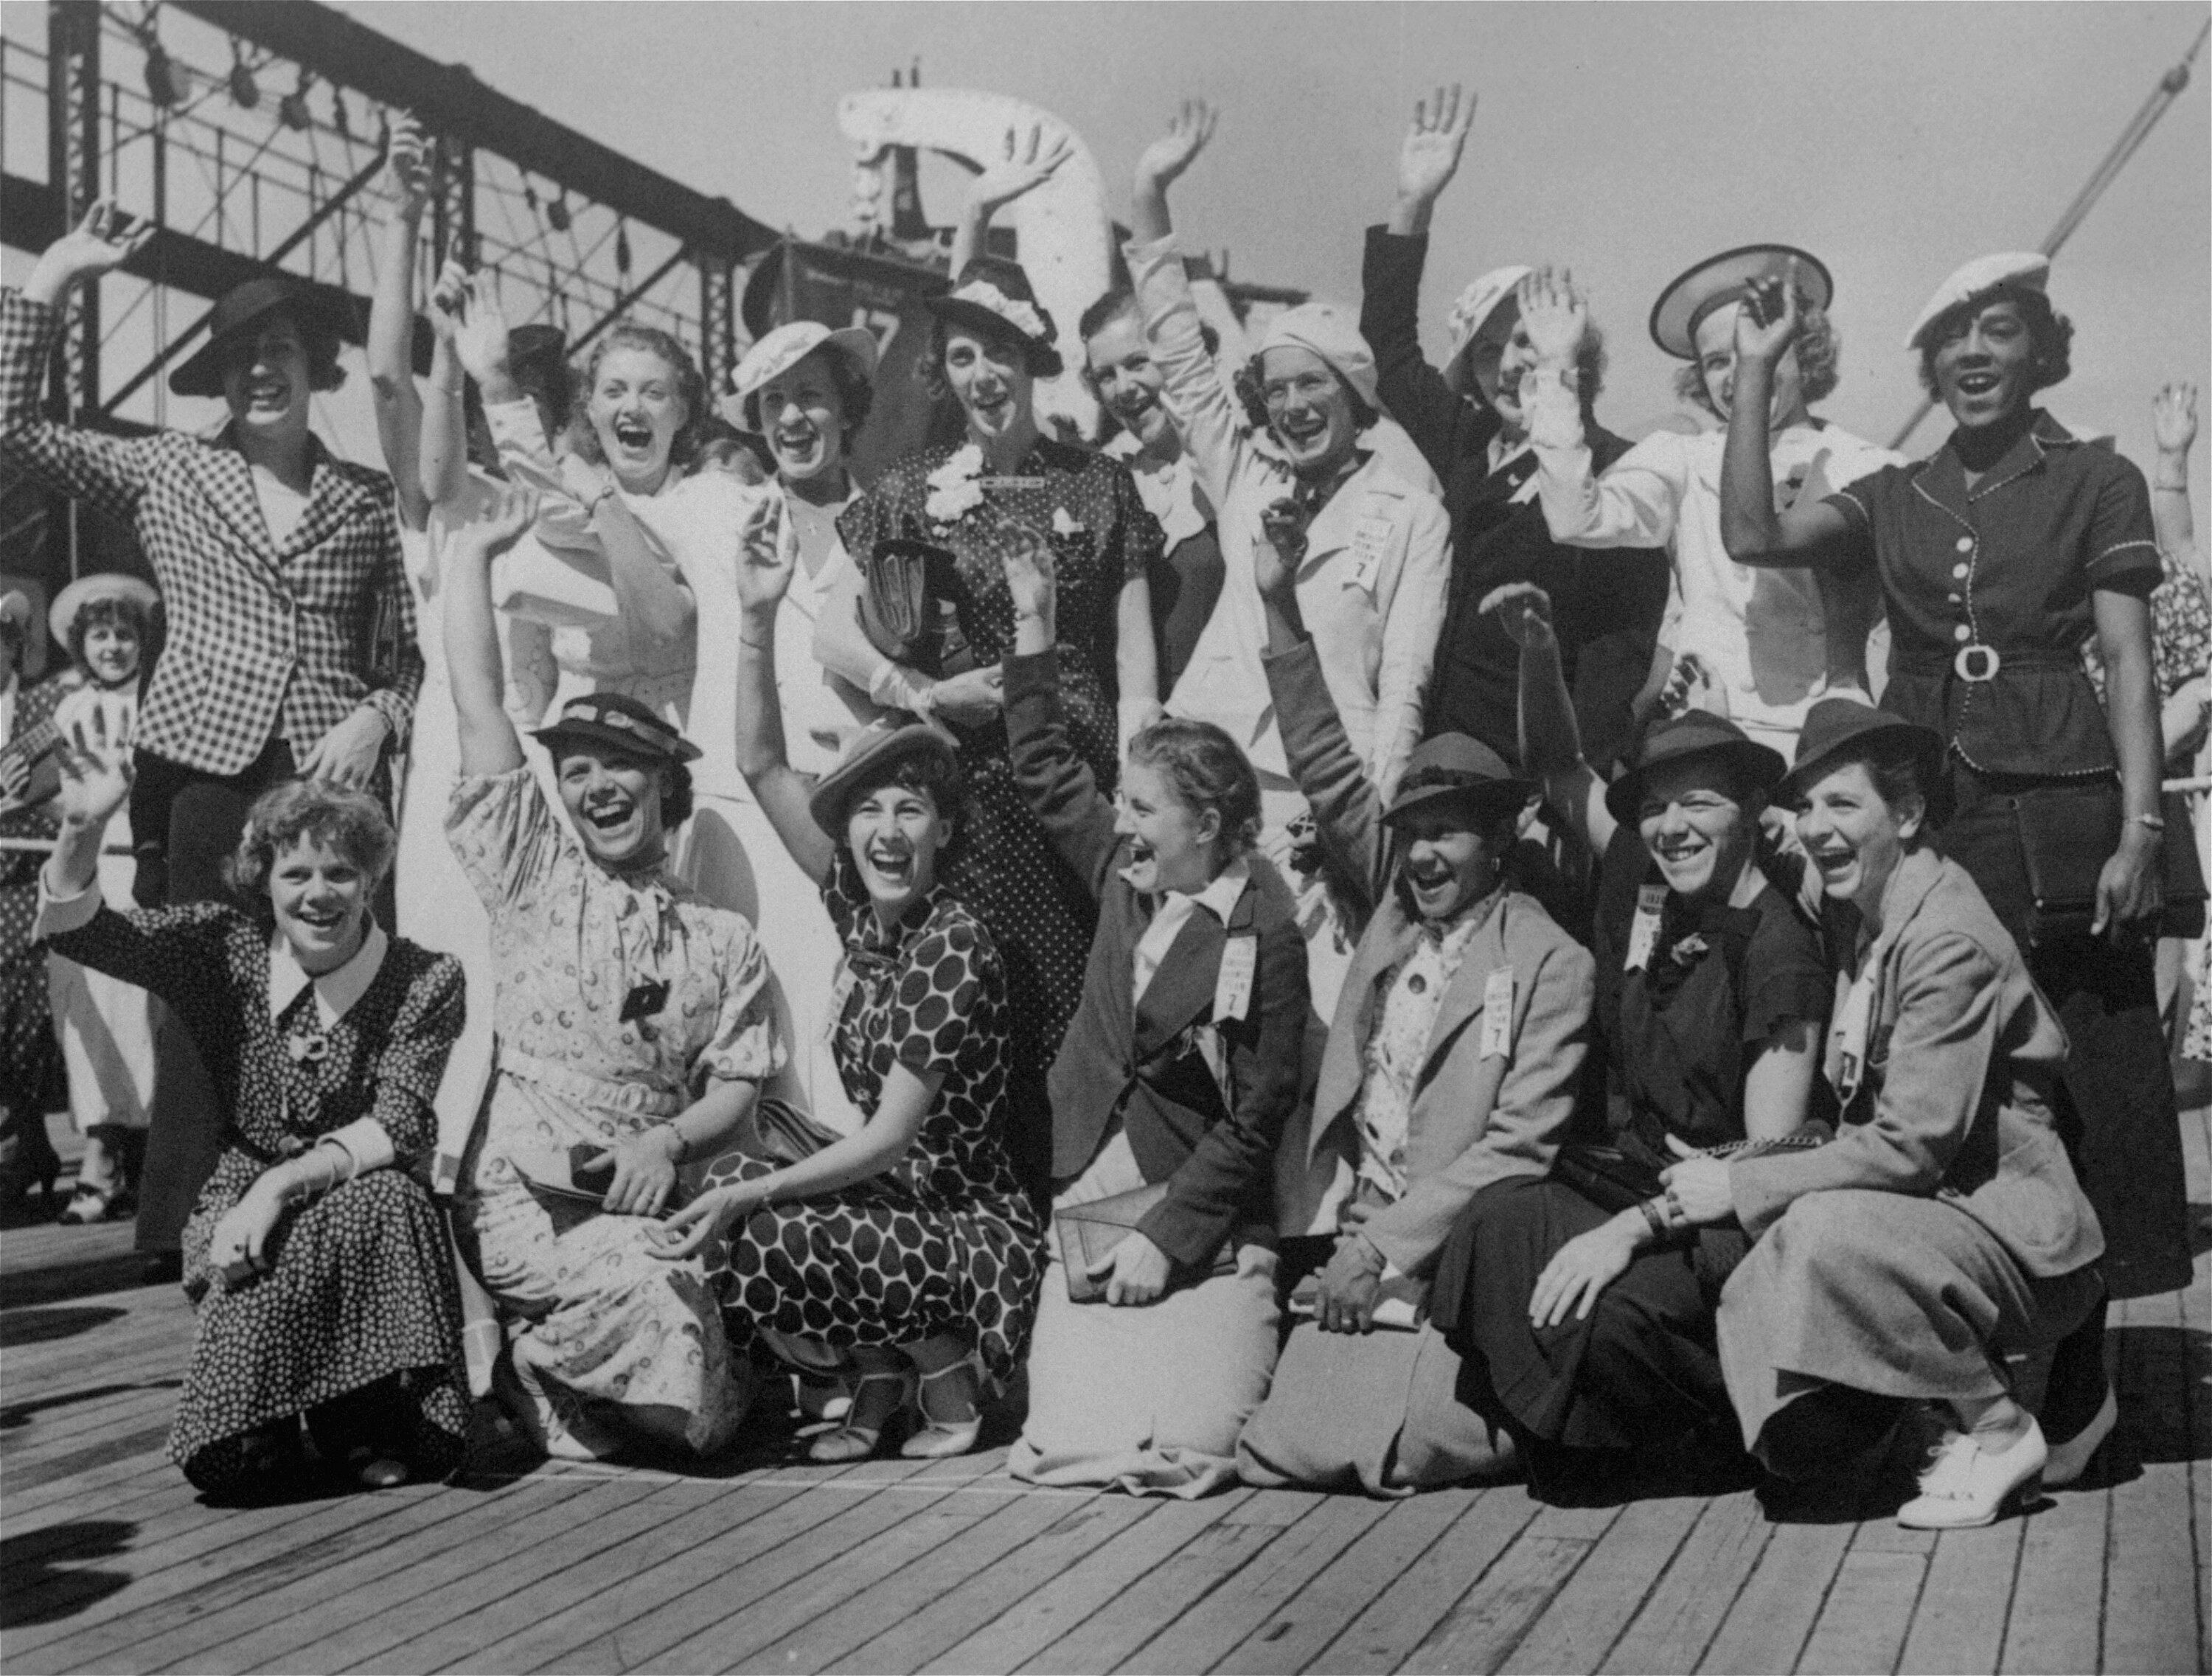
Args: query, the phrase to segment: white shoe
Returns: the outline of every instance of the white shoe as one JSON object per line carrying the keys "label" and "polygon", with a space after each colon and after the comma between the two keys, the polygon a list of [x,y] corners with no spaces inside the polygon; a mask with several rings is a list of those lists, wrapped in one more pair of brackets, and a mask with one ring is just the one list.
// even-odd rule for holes
{"label": "white shoe", "polygon": [[2041,1481],[2045,1488],[2063,1487],[2075,1483],[2083,1475],[2100,1446],[2116,1428],[2118,1414],[2116,1397],[2108,1383],[2101,1406],[2088,1424],[2065,1442],[2050,1445]]}
{"label": "white shoe", "polygon": [[2008,1448],[1995,1453],[1980,1448],[1971,1434],[1948,1433],[1932,1452],[1930,1463],[1919,1479],[1921,1494],[1899,1510],[1896,1521],[1904,1527],[1939,1530],[1983,1527],[1992,1523],[2018,1492],[2038,1479],[2049,1453],[2039,1427],[2031,1418],[2024,1433]]}

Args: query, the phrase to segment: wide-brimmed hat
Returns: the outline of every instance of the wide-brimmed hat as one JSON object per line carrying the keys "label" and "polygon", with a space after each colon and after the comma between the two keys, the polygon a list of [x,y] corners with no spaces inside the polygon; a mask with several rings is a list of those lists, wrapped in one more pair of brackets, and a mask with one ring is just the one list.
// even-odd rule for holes
{"label": "wide-brimmed hat", "polygon": [[1062,372],[1064,364],[1056,345],[1057,330],[1049,311],[1038,302],[1026,272],[1018,263],[986,254],[971,258],[950,291],[923,299],[925,307],[940,320],[996,334],[1011,332],[1029,348],[1031,367],[1039,377],[1052,377]]}
{"label": "wide-brimmed hat", "polygon": [[809,799],[809,811],[818,828],[835,841],[843,841],[847,805],[861,786],[876,781],[898,762],[918,755],[939,757],[949,772],[957,762],[952,744],[939,731],[917,721],[902,724],[885,719],[873,722],[854,737],[831,769],[817,784]]}
{"label": "wide-brimmed hat", "polygon": [[1708,314],[1748,295],[1753,282],[1784,277],[1793,258],[1797,264],[1797,288],[1809,306],[1826,309],[1833,297],[1833,279],[1819,258],[1797,247],[1771,243],[1750,245],[1724,252],[1694,265],[1664,288],[1650,315],[1650,330],[1654,340],[1665,353],[1681,360],[1696,361],[1696,331]]}
{"label": "wide-brimmed hat", "polygon": [[79,578],[64,587],[50,605],[48,618],[49,632],[56,644],[67,647],[76,618],[86,607],[98,601],[130,600],[150,618],[158,609],[160,595],[155,588],[138,577],[118,573],[98,573]]}
{"label": "wide-brimmed hat", "polygon": [[1460,293],[1449,314],[1449,345],[1445,364],[1447,380],[1463,380],[1463,356],[1486,326],[1504,304],[1516,299],[1518,285],[1534,270],[1527,264],[1510,264],[1490,270],[1480,276]]}
{"label": "wide-brimmed hat", "polygon": [[1411,753],[1396,792],[1382,815],[1385,823],[1393,823],[1416,809],[1448,799],[1471,803],[1485,814],[1503,814],[1525,805],[1536,789],[1532,782],[1518,776],[1497,752],[1469,735],[1449,732],[1421,742]]}
{"label": "wide-brimmed hat", "polygon": [[2035,252],[2002,252],[1977,258],[1957,269],[1943,281],[1920,311],[1909,331],[1905,346],[1910,352],[1918,350],[1926,334],[1942,316],[1966,303],[2006,288],[2046,293],[2050,267],[2049,257]]}
{"label": "wide-brimmed hat", "polygon": [[593,693],[568,701],[556,722],[534,730],[532,737],[553,749],[564,741],[580,741],[611,745],[629,755],[681,764],[698,758],[702,752],[675,727],[639,701],[617,693]]}
{"label": "wide-brimmed hat", "polygon": [[756,434],[762,430],[755,397],[763,386],[823,346],[844,361],[850,372],[863,383],[873,384],[878,349],[874,335],[865,327],[831,328],[816,320],[799,320],[778,327],[754,343],[731,374],[732,398],[723,416],[740,429]]}
{"label": "wide-brimmed hat", "polygon": [[222,396],[225,361],[231,345],[259,331],[272,314],[289,314],[302,330],[319,329],[343,341],[351,324],[348,308],[314,288],[289,277],[269,276],[248,281],[228,292],[216,304],[210,318],[208,341],[169,375],[171,392],[183,396]]}
{"label": "wide-brimmed hat", "polygon": [[[1787,772],[1788,766],[1778,751],[1753,741],[1735,723],[1701,710],[1691,710],[1653,726],[1646,732],[1628,770],[1606,790],[1606,807],[1617,821],[1626,823],[1638,820],[1644,788],[1653,773],[1691,760],[1709,760],[1723,765],[1738,785],[1755,793],[1773,786]],[[1764,800],[1754,796],[1753,811]]]}
{"label": "wide-brimmed hat", "polygon": [[1350,385],[1369,407],[1382,410],[1378,376],[1373,352],[1358,330],[1357,319],[1349,311],[1329,302],[1307,302],[1282,311],[1269,319],[1253,356],[1254,367],[1271,348],[1302,347],[1321,358]]}
{"label": "wide-brimmed hat", "polygon": [[1810,707],[1799,734],[1792,768],[1775,787],[1774,801],[1792,805],[1846,755],[1862,751],[1877,739],[1890,746],[1909,745],[1919,761],[1922,786],[1935,818],[1942,787],[1940,773],[1945,751],[1944,741],[1935,731],[1878,708],[1859,698],[1839,695],[1823,698]]}

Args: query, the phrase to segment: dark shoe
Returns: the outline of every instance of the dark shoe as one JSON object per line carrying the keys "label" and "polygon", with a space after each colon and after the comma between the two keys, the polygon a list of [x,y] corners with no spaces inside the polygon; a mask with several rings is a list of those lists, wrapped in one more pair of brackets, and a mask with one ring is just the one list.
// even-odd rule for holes
{"label": "dark shoe", "polygon": [[24,1119],[23,1122],[35,1126],[23,1127],[0,1159],[0,1214],[12,1214],[27,1210],[31,1187],[40,1187],[41,1205],[50,1218],[54,1211],[60,1161],[46,1133],[41,1119]]}
{"label": "dark shoe", "polygon": [[135,1211],[135,1196],[119,1181],[97,1187],[80,1181],[57,1220],[64,1225],[82,1226],[125,1219]]}

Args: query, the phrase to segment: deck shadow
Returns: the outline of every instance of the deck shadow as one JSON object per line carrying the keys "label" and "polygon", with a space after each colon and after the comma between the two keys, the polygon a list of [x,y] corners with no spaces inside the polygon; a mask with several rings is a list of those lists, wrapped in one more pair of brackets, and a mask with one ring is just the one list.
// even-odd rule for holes
{"label": "deck shadow", "polygon": [[135,1521],[90,1521],[46,1529],[25,1536],[0,1539],[0,1630],[46,1623],[79,1612],[124,1588],[131,1581],[128,1573],[93,1570],[63,1570],[55,1563],[62,1558],[81,1559],[121,1554],[139,1527]]}
{"label": "deck shadow", "polygon": [[71,1306],[14,1310],[0,1316],[0,1348],[15,1348],[76,1336],[117,1320],[128,1312],[114,1306]]}

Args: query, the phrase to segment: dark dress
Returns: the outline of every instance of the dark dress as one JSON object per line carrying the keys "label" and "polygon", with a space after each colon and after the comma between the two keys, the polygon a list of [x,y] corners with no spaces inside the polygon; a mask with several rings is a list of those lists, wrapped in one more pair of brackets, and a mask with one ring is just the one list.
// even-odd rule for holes
{"label": "dark dress", "polygon": [[[1713,1327],[1722,1286],[1747,1250],[1745,1236],[1734,1226],[1698,1228],[1640,1254],[1601,1293],[1588,1317],[1537,1330],[1528,1321],[1528,1299],[1547,1263],[1568,1242],[1613,1216],[1560,1181],[1522,1178],[1486,1189],[1461,1219],[1441,1257],[1431,1308],[1449,1345],[1463,1357],[1461,1398],[1528,1441],[1584,1448],[1620,1448],[1659,1442],[1730,1412]],[[1825,1026],[1833,990],[1817,932],[1771,884],[1744,909],[1690,902],[1667,891],[1651,956],[1641,969],[1626,969],[1639,890],[1659,880],[1636,828],[1624,822],[1605,855],[1595,949],[1600,976],[1600,1023],[1607,1048],[1612,1143],[1656,1169],[1673,1162],[1669,1135],[1698,1148],[1744,1138],[1744,1078],[1757,1048],[1792,1019]]]}
{"label": "dark dress", "polygon": [[[30,940],[38,900],[38,875],[44,856],[34,851],[0,851],[0,1178],[11,1169],[22,1170],[24,1181],[40,1176],[54,1153],[44,1126],[46,1114],[67,1103],[64,1062],[51,1017],[46,949]],[[35,772],[23,805],[0,814],[0,837],[32,841],[52,840],[57,829],[50,808],[43,806],[52,790]],[[12,739],[0,739],[0,749],[20,741],[50,720],[67,683],[51,679],[36,686],[19,687]]]}
{"label": "dark dress", "polygon": [[[193,1035],[228,1124],[219,1159],[184,1230],[185,1287],[198,1314],[191,1360],[168,1442],[169,1455],[204,1491],[228,1491],[243,1471],[244,1436],[273,1421],[337,1409],[374,1388],[395,1388],[409,1433],[401,1438],[419,1477],[446,1476],[465,1459],[469,1400],[459,1350],[459,1309],[451,1246],[425,1182],[436,1135],[433,1103],[447,1056],[464,1023],[463,975],[458,961],[392,938],[377,974],[348,1010],[321,1028],[316,989],[308,984],[272,1018],[269,935],[240,912],[216,903],[118,914],[102,906],[85,926],[52,937],[58,952],[160,995]],[[271,1236],[274,1267],[240,1285],[225,1285],[208,1263],[211,1232],[265,1169],[360,1119],[374,1120],[392,1139],[398,1163],[368,1172],[283,1215]]]}
{"label": "dark dress", "polygon": [[[872,1119],[894,1066],[945,1078],[913,1145],[894,1169],[860,1183],[756,1211],[709,1270],[723,1287],[726,1322],[739,1340],[760,1328],[839,1346],[890,1347],[948,1333],[975,1341],[990,1378],[1002,1386],[1019,1361],[1028,1339],[1043,1260],[1042,1233],[1004,1142],[1010,1056],[1006,975],[988,932],[943,885],[914,905],[894,939],[883,933],[848,850],[840,845],[823,896],[844,944],[848,988],[831,1043],[848,1097]],[[760,1178],[777,1166],[734,1153],[710,1170],[709,1184]]]}
{"label": "dark dress", "polygon": [[[1122,586],[1160,562],[1164,537],[1126,467],[1100,454],[1043,438],[1012,475],[981,477],[984,502],[947,519],[931,515],[932,476],[970,445],[940,445],[907,457],[840,515],[837,525],[848,552],[866,556],[882,538],[907,536],[941,544],[956,555],[954,607],[977,665],[994,664],[1012,653],[1015,620],[1001,559],[1013,532],[1006,519],[1017,518],[1050,540],[1057,581],[1058,659],[1070,734],[1103,788],[1117,782],[1115,687],[1118,602]],[[1061,864],[1013,780],[1004,725],[995,718],[978,728],[956,728],[969,800],[964,830],[942,882],[990,931],[1006,969],[1012,1041],[1013,1096],[1008,1138],[1025,1184],[1041,1193],[1049,1169],[1050,1116],[1042,1079],[1079,1001],[1097,909],[1085,886]]]}
{"label": "dark dress", "polygon": [[[1929,459],[1874,473],[1828,499],[1850,525],[1850,563],[1879,575],[1893,634],[1890,677],[1881,707],[1936,730],[1945,741],[1954,811],[1938,835],[1942,852],[1965,867],[2015,942],[2065,1028],[2070,1047],[2055,1108],[2070,1160],[2107,1236],[2103,1272],[2112,1298],[2152,1295],[2189,1284],[2191,1261],[2180,1127],[2157,1001],[2154,950],[2077,935],[2033,942],[2019,826],[2052,800],[2118,800],[2117,768],[2105,711],[2082,664],[2081,647],[2094,633],[2093,591],[2150,596],[2162,578],[2146,484],[2138,469],[2108,448],[2082,442],[2039,410],[2029,431],[1969,493],[1959,457],[1949,441]],[[1967,646],[1990,647],[1998,665],[1993,679],[1976,680],[1957,665]],[[2189,831],[2174,829],[2166,841],[2189,843]]]}

